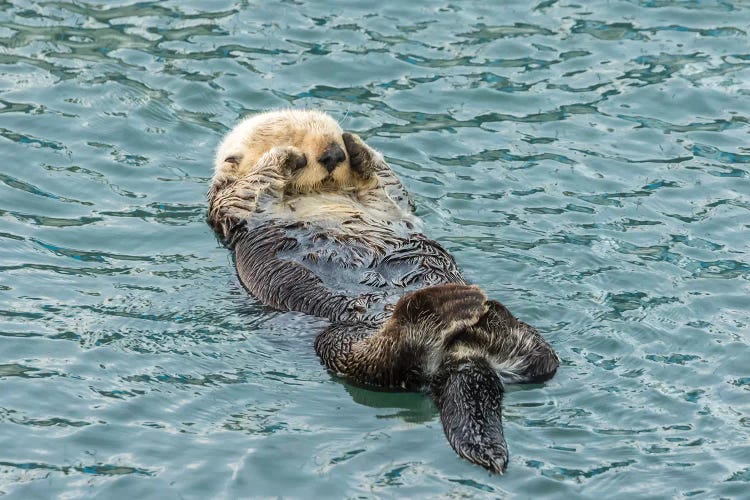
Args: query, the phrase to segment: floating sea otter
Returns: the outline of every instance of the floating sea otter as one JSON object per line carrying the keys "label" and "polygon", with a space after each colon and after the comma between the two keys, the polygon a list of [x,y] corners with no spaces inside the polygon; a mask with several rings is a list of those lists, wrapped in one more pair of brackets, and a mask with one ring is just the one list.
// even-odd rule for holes
{"label": "floating sea otter", "polygon": [[459,456],[500,474],[507,465],[508,455],[502,427],[501,408],[504,382],[541,382],[553,376],[560,360],[538,331],[516,318],[499,302],[488,299],[481,289],[464,281],[452,257],[442,246],[421,234],[404,188],[378,152],[366,145],[357,135],[345,133],[331,117],[318,111],[285,110],[259,114],[243,121],[228,134],[219,147],[210,191],[208,220],[220,238],[235,254],[237,272],[243,285],[262,302],[277,309],[297,311],[328,319],[331,324],[316,336],[315,350],[329,370],[362,384],[427,391],[437,404],[447,439]]}

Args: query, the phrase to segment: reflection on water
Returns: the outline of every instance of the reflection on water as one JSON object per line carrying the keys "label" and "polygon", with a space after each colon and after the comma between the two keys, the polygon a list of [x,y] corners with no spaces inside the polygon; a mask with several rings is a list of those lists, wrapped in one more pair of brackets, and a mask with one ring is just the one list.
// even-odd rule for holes
{"label": "reflection on water", "polygon": [[[750,475],[748,223],[750,12],[743,2],[663,0],[567,3],[550,0],[536,2],[428,4],[401,2],[93,2],[0,0],[0,257],[0,493],[18,497],[240,497],[277,495],[296,497],[483,495],[522,497],[745,497]],[[557,377],[546,384],[509,388],[505,418],[511,461],[507,475],[497,478],[458,459],[444,440],[435,409],[424,395],[372,391],[348,385],[324,372],[311,348],[320,320],[271,311],[246,296],[234,275],[231,260],[203,222],[212,154],[222,134],[246,113],[285,106],[325,109],[384,153],[411,192],[429,233],[453,252],[466,275],[542,331],[563,358]]]}

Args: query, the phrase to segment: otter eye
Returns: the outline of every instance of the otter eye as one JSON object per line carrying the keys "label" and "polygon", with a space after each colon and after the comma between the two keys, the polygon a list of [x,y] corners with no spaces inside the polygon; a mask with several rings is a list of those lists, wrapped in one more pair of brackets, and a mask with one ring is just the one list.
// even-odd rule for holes
{"label": "otter eye", "polygon": [[308,161],[306,155],[303,154],[296,159],[294,166],[294,170],[297,171],[303,168],[307,165]]}

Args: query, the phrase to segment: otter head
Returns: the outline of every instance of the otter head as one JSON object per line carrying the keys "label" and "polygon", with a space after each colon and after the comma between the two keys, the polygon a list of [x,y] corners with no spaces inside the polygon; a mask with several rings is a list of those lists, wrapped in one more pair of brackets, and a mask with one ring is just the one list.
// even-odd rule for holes
{"label": "otter head", "polygon": [[288,194],[300,194],[324,191],[353,191],[369,189],[378,184],[375,175],[361,168],[352,168],[347,145],[351,146],[350,136],[345,134],[337,122],[325,113],[309,110],[286,110],[265,113],[253,116],[242,122],[228,134],[218,149],[216,160],[216,177],[229,177],[238,178],[253,175],[262,156],[274,148],[286,148],[290,153],[290,160],[279,166],[280,171],[286,178],[285,189]]}

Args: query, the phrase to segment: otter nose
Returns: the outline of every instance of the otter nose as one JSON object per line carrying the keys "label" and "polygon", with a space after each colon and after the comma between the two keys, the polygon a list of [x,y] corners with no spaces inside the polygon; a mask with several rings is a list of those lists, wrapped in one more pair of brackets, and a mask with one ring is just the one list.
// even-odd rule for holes
{"label": "otter nose", "polygon": [[337,165],[346,159],[345,151],[336,143],[332,143],[325,149],[323,153],[318,159],[318,160],[327,170],[330,174],[335,169]]}

